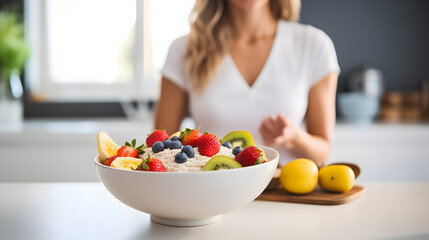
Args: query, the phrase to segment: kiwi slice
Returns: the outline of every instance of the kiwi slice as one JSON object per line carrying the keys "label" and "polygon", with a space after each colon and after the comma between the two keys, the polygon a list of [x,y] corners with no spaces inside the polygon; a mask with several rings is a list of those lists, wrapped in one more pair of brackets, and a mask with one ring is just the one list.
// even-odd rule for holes
{"label": "kiwi slice", "polygon": [[203,169],[205,171],[225,170],[228,169],[241,168],[242,166],[241,164],[233,159],[226,156],[221,155],[217,155],[219,156],[212,157],[206,164]]}
{"label": "kiwi slice", "polygon": [[254,146],[255,144],[252,135],[247,131],[235,131],[228,133],[221,141],[222,143],[226,142],[230,142],[232,146],[232,150],[233,149],[237,146],[239,146],[244,149],[245,148],[249,146]]}

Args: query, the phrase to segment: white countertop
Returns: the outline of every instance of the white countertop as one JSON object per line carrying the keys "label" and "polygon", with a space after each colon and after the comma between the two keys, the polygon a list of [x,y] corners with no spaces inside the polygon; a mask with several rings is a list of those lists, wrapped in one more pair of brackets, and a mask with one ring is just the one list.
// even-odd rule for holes
{"label": "white countertop", "polygon": [[429,239],[429,182],[398,183],[370,183],[362,184],[366,189],[364,196],[352,202],[342,205],[328,206],[260,201],[255,201],[242,208],[226,214],[216,223],[200,227],[182,228],[163,226],[151,221],[149,215],[132,209],[121,203],[108,193],[101,183],[0,183],[0,239],[41,239],[45,240],[58,239],[182,239],[327,239]]}

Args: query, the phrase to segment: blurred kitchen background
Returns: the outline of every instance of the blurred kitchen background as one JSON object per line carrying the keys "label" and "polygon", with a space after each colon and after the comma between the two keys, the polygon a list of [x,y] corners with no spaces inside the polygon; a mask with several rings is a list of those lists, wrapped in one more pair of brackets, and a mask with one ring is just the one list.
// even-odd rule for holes
{"label": "blurred kitchen background", "polygon": [[[152,129],[152,113],[158,97],[160,81],[160,72],[170,44],[174,39],[189,32],[188,16],[195,0],[18,0],[1,0],[0,5],[0,84],[0,182],[98,181],[92,159],[97,155],[96,134],[103,129],[119,143],[135,138],[141,143]],[[354,162],[362,167],[361,181],[429,181],[429,155],[429,0],[302,0],[301,22],[324,30],[334,41],[341,69],[337,93],[337,121],[332,152],[329,162]],[[193,126],[192,119],[187,119],[182,126]],[[25,58],[25,68],[21,68],[19,62]]]}

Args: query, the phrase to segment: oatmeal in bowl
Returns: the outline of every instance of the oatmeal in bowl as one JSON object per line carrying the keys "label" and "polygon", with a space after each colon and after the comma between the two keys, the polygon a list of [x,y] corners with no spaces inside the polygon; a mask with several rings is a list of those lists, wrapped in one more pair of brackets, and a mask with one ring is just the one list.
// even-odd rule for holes
{"label": "oatmeal in bowl", "polygon": [[200,133],[198,129],[192,130],[188,129],[169,135],[163,130],[158,129],[149,134],[144,143],[138,145],[135,140],[119,145],[105,132],[98,133],[98,155],[95,159],[96,170],[101,181],[112,195],[125,204],[140,211],[150,214],[153,221],[166,225],[181,226],[197,226],[211,223],[217,220],[222,214],[238,208],[252,201],[259,196],[271,180],[278,163],[278,152],[271,148],[262,146],[255,146],[250,134],[245,131],[239,131],[233,132],[220,139],[215,135],[210,133]]}

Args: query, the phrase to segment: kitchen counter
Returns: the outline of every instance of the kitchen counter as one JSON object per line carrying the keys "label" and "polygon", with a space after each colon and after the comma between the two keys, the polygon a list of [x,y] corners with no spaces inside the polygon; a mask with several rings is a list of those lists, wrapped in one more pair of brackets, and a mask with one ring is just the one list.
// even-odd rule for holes
{"label": "kitchen counter", "polygon": [[152,222],[149,215],[130,208],[116,200],[104,187],[101,183],[0,183],[0,239],[30,239],[34,240],[67,239],[215,239],[384,239],[429,239],[429,233],[429,182],[370,183],[362,184],[366,189],[364,196],[352,202],[343,205],[329,206],[261,201],[257,200],[237,210],[223,215],[218,222],[206,226],[183,228],[165,226]]}
{"label": "kitchen counter", "polygon": [[[23,125],[18,129],[7,131],[0,126],[0,176],[0,182],[77,182],[98,181],[93,164],[93,159],[97,153],[97,145],[96,136],[99,131],[106,131],[117,143],[121,144],[136,137],[138,143],[143,142],[147,135],[153,128],[153,122],[148,118],[138,121],[132,121],[124,119],[82,119],[68,120],[64,119],[34,120],[25,121]],[[368,181],[429,181],[429,124],[421,123],[395,124],[385,124],[377,122],[366,125],[355,125],[344,122],[337,122],[333,136],[333,145],[331,155],[327,163],[340,162],[350,162],[358,164],[363,170],[359,180]],[[192,122],[188,120],[181,127],[192,126]],[[19,161],[22,167],[17,167],[16,161]]]}

